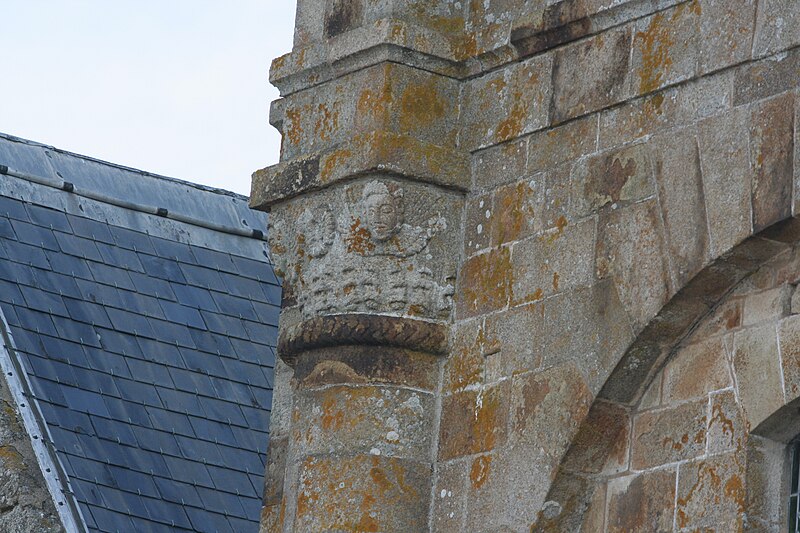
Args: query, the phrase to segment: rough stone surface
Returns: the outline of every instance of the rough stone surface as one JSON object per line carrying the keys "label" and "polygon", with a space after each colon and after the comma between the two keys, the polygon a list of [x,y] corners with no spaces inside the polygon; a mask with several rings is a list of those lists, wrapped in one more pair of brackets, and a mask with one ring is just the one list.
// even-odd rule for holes
{"label": "rough stone surface", "polygon": [[[263,521],[275,530],[588,531],[736,531],[745,529],[744,513],[767,532],[776,525],[769,503],[750,494],[768,485],[766,472],[779,462],[767,442],[785,437],[774,430],[776,412],[798,397],[792,287],[800,281],[799,230],[786,221],[798,206],[798,24],[800,6],[785,0],[665,0],[657,2],[585,0],[453,2],[300,0],[294,52],[276,62],[271,75],[286,97],[275,105],[271,118],[285,136],[281,164],[254,177],[254,205],[271,209],[272,252],[285,277],[281,333],[309,339],[316,323],[324,343],[304,343],[283,353],[295,373],[284,371],[277,426],[289,449],[276,451],[272,473],[286,456],[282,493],[276,493]],[[387,474],[384,488],[374,488],[373,467]],[[436,342],[418,343],[419,331],[435,331]],[[421,410],[405,412],[403,405],[416,394]]]}

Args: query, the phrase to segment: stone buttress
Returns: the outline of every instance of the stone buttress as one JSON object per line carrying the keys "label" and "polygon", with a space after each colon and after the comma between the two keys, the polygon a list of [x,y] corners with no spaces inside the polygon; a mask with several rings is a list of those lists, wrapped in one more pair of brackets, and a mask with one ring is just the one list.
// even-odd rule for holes
{"label": "stone buttress", "polygon": [[[626,527],[634,507],[605,502],[636,500],[636,483],[612,482],[593,492],[567,474],[585,434],[605,411],[630,413],[668,358],[672,339],[684,338],[719,301],[692,288],[699,285],[723,295],[729,270],[742,280],[750,248],[774,248],[770,238],[752,237],[797,214],[800,178],[800,4],[788,0],[298,0],[294,51],[272,62],[271,79],[283,96],[272,105],[270,121],[283,135],[281,163],[254,173],[251,206],[270,212],[270,249],[284,284],[262,531],[576,531],[587,514],[586,531],[653,531]],[[664,531],[675,523],[665,502]]]}

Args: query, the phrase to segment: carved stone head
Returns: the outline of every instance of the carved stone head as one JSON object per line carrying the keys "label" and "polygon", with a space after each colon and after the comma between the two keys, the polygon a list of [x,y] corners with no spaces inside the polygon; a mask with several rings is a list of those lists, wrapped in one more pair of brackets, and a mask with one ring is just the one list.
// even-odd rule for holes
{"label": "carved stone head", "polygon": [[398,188],[391,190],[385,183],[374,181],[366,185],[362,194],[362,201],[365,211],[367,226],[373,239],[379,242],[385,242],[396,233],[402,225],[404,216],[403,191]]}

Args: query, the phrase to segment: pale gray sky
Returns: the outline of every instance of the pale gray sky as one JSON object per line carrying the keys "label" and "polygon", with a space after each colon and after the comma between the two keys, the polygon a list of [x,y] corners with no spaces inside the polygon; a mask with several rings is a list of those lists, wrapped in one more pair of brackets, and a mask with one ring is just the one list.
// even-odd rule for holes
{"label": "pale gray sky", "polygon": [[248,194],[252,170],[278,162],[280,136],[268,123],[269,103],[279,95],[268,82],[268,70],[271,59],[291,50],[296,1],[283,0],[0,0],[0,131],[127,166]]}

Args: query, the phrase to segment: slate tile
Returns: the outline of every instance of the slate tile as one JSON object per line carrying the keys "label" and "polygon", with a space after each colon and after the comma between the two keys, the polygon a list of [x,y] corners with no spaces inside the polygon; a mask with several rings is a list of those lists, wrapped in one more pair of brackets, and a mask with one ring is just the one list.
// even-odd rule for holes
{"label": "slate tile", "polygon": [[122,303],[119,294],[119,290],[112,286],[99,284],[93,281],[76,278],[75,280],[81,292],[83,299],[106,306],[117,307],[122,307]]}
{"label": "slate tile", "polygon": [[0,261],[0,279],[18,284],[27,285],[35,285],[36,281],[31,268],[29,266],[9,261]]}
{"label": "slate tile", "polygon": [[0,203],[0,215],[10,219],[26,221],[30,221],[27,211],[25,207],[26,204],[18,200],[7,197],[3,197]]}
{"label": "slate tile", "polygon": [[261,287],[262,283],[257,281],[234,274],[222,272],[220,275],[224,283],[227,290],[223,291],[224,292],[247,299],[261,301],[266,299]]}
{"label": "slate tile", "polygon": [[[57,443],[59,451],[65,451],[70,454],[81,456],[83,455],[83,450],[80,443],[73,433],[55,426],[48,427],[54,442]],[[78,489],[74,485],[73,489]],[[79,482],[77,485],[81,485]]]}
{"label": "slate tile", "polygon": [[226,371],[221,358],[214,354],[210,354],[186,348],[181,348],[181,354],[187,369],[192,370],[211,375],[224,375]]}
{"label": "slate tile", "polygon": [[109,486],[113,486],[114,482],[110,472],[107,466],[101,462],[74,456],[66,456],[73,470],[76,477],[86,480],[95,480],[99,483]]}
{"label": "slate tile", "polygon": [[260,516],[260,512],[262,504],[260,498],[241,498],[240,501],[241,504],[248,516]]}
{"label": "slate tile", "polygon": [[219,334],[246,339],[248,337],[242,320],[241,319],[213,312],[201,311],[201,315],[209,330]]}
{"label": "slate tile", "polygon": [[97,262],[102,262],[102,258],[94,241],[70,234],[62,233],[56,236],[62,252],[79,258],[88,259]]}
{"label": "slate tile", "polygon": [[210,511],[222,514],[228,514],[242,518],[246,517],[245,512],[239,501],[239,499],[235,494],[231,494],[216,490],[211,490],[200,487],[198,487],[197,491],[203,503],[203,508]]}
{"label": "slate tile", "polygon": [[[122,399],[105,397],[104,400],[111,417],[117,420],[131,424],[131,428],[136,435],[139,426],[149,426],[151,422],[145,407],[138,403],[129,402]],[[141,447],[143,445],[137,437],[137,441]]]}
{"label": "slate tile", "polygon": [[84,217],[75,216],[67,213],[67,218],[74,234],[94,241],[98,241],[103,243],[114,244],[115,242],[112,236],[107,223]]}
{"label": "slate tile", "polygon": [[200,401],[203,411],[209,419],[230,424],[242,426],[246,426],[247,423],[238,405],[234,403],[207,397],[202,397]]}
{"label": "slate tile", "polygon": [[[107,329],[96,326],[95,330],[98,334],[101,345],[106,351],[126,356],[141,358],[142,356],[141,350],[136,337],[130,334],[122,333],[112,329]],[[109,307],[107,310],[111,310]]]}
{"label": "slate tile", "polygon": [[[123,399],[133,402],[143,403],[148,406],[161,408],[161,401],[154,386],[149,384],[123,379],[117,380],[117,387],[122,395]],[[149,409],[147,414],[153,414]]]}
{"label": "slate tile", "polygon": [[59,338],[68,340],[77,343],[96,347],[100,347],[97,335],[92,326],[88,324],[70,319],[53,315],[52,319],[55,325]]}
{"label": "slate tile", "polygon": [[50,263],[43,249],[37,245],[36,246],[17,241],[6,240],[3,244],[6,253],[14,262],[48,270],[51,268]]}
{"label": "slate tile", "polygon": [[[244,321],[244,325],[249,338],[252,342],[273,347],[277,345],[278,331],[277,327],[256,322]],[[256,351],[260,350],[260,346],[254,347],[251,345],[249,351],[242,340],[232,340],[238,353],[243,353],[251,351],[255,348]],[[238,342],[241,346],[236,346]]]}
{"label": "slate tile", "polygon": [[270,412],[262,408],[258,409],[246,406],[247,405],[239,405],[245,417],[247,426],[264,430],[269,429],[269,424]]}
{"label": "slate tile", "polygon": [[143,500],[149,515],[152,519],[162,523],[167,524],[172,528],[176,527],[190,529],[192,525],[182,505],[178,506],[161,500],[157,498],[144,498]]}
{"label": "slate tile", "polygon": [[62,386],[61,391],[69,408],[79,412],[86,413],[107,417],[111,417],[100,394],[74,387]]}
{"label": "slate tile", "polygon": [[131,376],[125,358],[117,354],[101,350],[84,347],[84,352],[90,367],[108,374],[124,378],[130,378]]}
{"label": "slate tile", "polygon": [[156,485],[163,500],[176,503],[184,503],[187,505],[195,507],[202,507],[203,504],[194,486],[174,480],[156,476],[153,478]]}
{"label": "slate tile", "polygon": [[165,299],[175,301],[176,297],[171,288],[169,282],[149,275],[131,271],[129,275],[137,292],[161,299]]}
{"label": "slate tile", "polygon": [[153,318],[164,319],[164,314],[159,304],[159,300],[154,297],[139,293],[121,289],[118,293],[124,309],[127,311]]}
{"label": "slate tile", "polygon": [[74,411],[65,407],[61,407],[57,405],[52,405],[43,413],[48,424],[60,427],[78,434],[94,435],[94,431],[89,418],[87,414]]}
{"label": "slate tile", "polygon": [[193,508],[185,508],[191,522],[196,531],[207,533],[233,533],[230,525],[223,515],[215,513],[208,512],[201,509],[192,507]]}
{"label": "slate tile", "polygon": [[196,395],[172,389],[159,388],[157,390],[162,402],[163,406],[168,409],[180,413],[184,413],[197,416],[202,416],[203,411]]}
{"label": "slate tile", "polygon": [[156,486],[151,475],[145,474],[130,469],[110,465],[108,468],[113,478],[117,483],[120,488],[132,492],[141,491],[142,494],[153,497],[159,496]]}
{"label": "slate tile", "polygon": [[61,386],[54,381],[48,379],[36,378],[31,380],[32,391],[35,397],[41,401],[45,401],[49,404],[56,404],[65,407],[69,407],[66,400],[61,392]]}
{"label": "slate tile", "polygon": [[83,347],[79,344],[55,337],[51,337],[44,335],[40,335],[38,340],[41,344],[43,351],[42,355],[48,357],[52,360],[62,361],[68,363],[72,354],[76,354],[82,351]]}
{"label": "slate tile", "polygon": [[152,428],[159,430],[189,436],[195,436],[194,421],[190,422],[190,416],[172,411],[167,411],[161,408],[147,407],[147,411],[152,423]]}
{"label": "slate tile", "polygon": [[178,302],[183,305],[196,308],[203,310],[216,312],[218,308],[212,296],[211,292],[204,288],[181,284],[172,283],[171,288]]}
{"label": "slate tile", "polygon": [[[34,246],[56,251],[60,250],[59,246],[53,231],[47,227],[40,226],[19,221],[14,224],[13,231],[16,235],[17,240],[23,243]],[[6,219],[0,219],[0,234],[4,233],[2,229],[3,225],[1,221]]]}
{"label": "slate tile", "polygon": [[256,431],[255,428],[245,428],[233,426],[229,426],[233,434],[238,446],[242,448],[263,451],[261,450],[266,450],[268,439],[268,434],[265,432]]}
{"label": "slate tile", "polygon": [[133,516],[147,516],[147,511],[141,497],[136,494],[130,494],[130,487],[121,487],[128,491],[128,492],[109,487],[103,487],[102,491],[103,501],[108,508],[117,510]]}
{"label": "slate tile", "polygon": [[116,385],[117,379],[108,374],[91,369],[81,368],[71,361],[73,372],[80,387],[97,393],[103,396],[106,406],[112,401],[117,401],[122,396]]}
{"label": "slate tile", "polygon": [[96,325],[106,328],[112,327],[111,323],[105,310],[105,307],[85,300],[68,297],[63,297],[64,304],[71,319],[87,324]]}
{"label": "slate tile", "polygon": [[194,342],[188,328],[170,322],[153,319],[152,321],[154,333],[153,337],[158,340],[165,343],[176,345],[176,344],[182,348],[195,348]]}
{"label": "slate tile", "polygon": [[26,303],[29,308],[51,314],[56,314],[65,317],[69,316],[61,296],[23,285],[20,288]]}
{"label": "slate tile", "polygon": [[[17,240],[16,232],[15,234],[11,221],[8,218],[4,216],[0,216],[0,239],[8,239]],[[2,205],[3,201],[0,201],[0,214],[2,214]]]}
{"label": "slate tile", "polygon": [[207,469],[213,481],[215,488],[234,494],[238,491],[242,494],[248,496],[257,496],[254,492],[247,490],[250,486],[249,480],[246,474],[238,471],[207,465]]}
{"label": "slate tile", "polygon": [[88,265],[94,280],[100,283],[131,291],[135,291],[135,287],[127,271],[121,268],[117,268],[103,263],[90,261]]}
{"label": "slate tile", "polygon": [[268,283],[280,285],[274,273],[273,269],[269,264],[265,257],[263,261],[257,261],[248,258],[237,256],[231,256],[237,272],[243,276]]}
{"label": "slate tile", "polygon": [[35,268],[32,269],[39,288],[48,292],[62,296],[74,298],[80,298],[81,294],[74,277],[65,275],[49,270],[44,270]]}
{"label": "slate tile", "polygon": [[101,507],[89,505],[88,508],[100,531],[112,531],[116,532],[135,531],[137,530],[136,526],[128,515],[113,511]]}
{"label": "slate tile", "polygon": [[31,331],[53,336],[58,336],[50,314],[23,307],[16,307],[16,313],[21,327]]}
{"label": "slate tile", "polygon": [[182,457],[186,459],[212,464],[220,466],[225,466],[225,460],[220,453],[218,445],[214,443],[195,438],[189,438],[181,436],[176,436],[176,438]]}
{"label": "slate tile", "polygon": [[202,287],[207,289],[211,289],[224,292],[227,288],[218,271],[202,266],[192,264],[180,263],[180,268],[183,273],[188,285]]}
{"label": "slate tile", "polygon": [[125,422],[120,422],[110,419],[106,408],[106,413],[105,417],[94,416],[90,417],[97,436],[113,443],[99,443],[103,449],[103,459],[106,459],[106,450],[112,447],[114,442],[124,444],[130,446],[136,446],[137,442],[130,425]]}
{"label": "slate tile", "polygon": [[153,255],[157,255],[156,254],[148,234],[118,226],[110,225],[108,228],[114,239],[114,242],[120,247],[126,249]]}
{"label": "slate tile", "polygon": [[220,443],[230,446],[236,447],[240,446],[230,426],[204,418],[194,417],[189,418],[194,432],[198,437],[208,440],[216,440]]}
{"label": "slate tile", "polygon": [[193,393],[199,393],[199,391],[214,391],[212,383],[209,377],[196,371],[191,371],[170,367],[169,373],[176,388],[183,391]]}
{"label": "slate tile", "polygon": [[171,456],[163,456],[172,477],[177,480],[211,488],[215,488],[206,465]]}
{"label": "slate tile", "polygon": [[232,316],[256,321],[257,317],[254,309],[250,301],[245,299],[213,291],[212,296],[218,308],[221,312]]}
{"label": "slate tile", "polygon": [[86,260],[72,255],[68,255],[60,252],[48,251],[46,249],[45,254],[50,264],[52,271],[75,278],[76,277],[88,280],[93,279]]}
{"label": "slate tile", "polygon": [[213,269],[232,273],[236,273],[236,268],[231,258],[230,254],[202,247],[192,246],[191,249],[193,254],[197,259],[196,263]]}
{"label": "slate tile", "polygon": [[250,403],[252,396],[247,385],[243,383],[235,382],[228,379],[216,377],[211,377],[210,381],[213,385],[214,396],[220,399],[246,405]]}
{"label": "slate tile", "polygon": [[64,213],[50,208],[28,203],[24,205],[28,214],[28,219],[35,224],[65,232],[72,233],[71,227]]}
{"label": "slate tile", "polygon": [[144,273],[144,268],[141,263],[136,252],[119,247],[115,244],[97,243],[98,250],[103,258],[104,262],[110,265],[128,270]]}
{"label": "slate tile", "polygon": [[182,454],[176,440],[176,436],[169,432],[156,430],[150,428],[133,426],[132,429],[141,448],[162,454],[167,454],[175,456],[179,456]]}
{"label": "slate tile", "polygon": [[184,367],[184,363],[179,350],[174,343],[170,344],[150,339],[140,337],[136,339],[141,349],[142,358],[151,362],[164,364],[173,367]]}
{"label": "slate tile", "polygon": [[164,387],[175,387],[170,377],[168,369],[164,365],[156,364],[144,360],[129,358],[127,362],[131,374],[135,380]]}
{"label": "slate tile", "polygon": [[175,323],[199,329],[205,329],[205,324],[200,314],[197,309],[168,301],[162,300],[160,304],[166,319]]}
{"label": "slate tile", "polygon": [[152,256],[143,254],[139,254],[139,259],[145,271],[149,276],[176,283],[187,283],[177,263],[173,261],[167,260],[161,257]]}
{"label": "slate tile", "polygon": [[133,334],[139,336],[154,338],[155,334],[149,320],[144,316],[114,308],[108,307],[107,312],[113,325],[116,330]]}
{"label": "slate tile", "polygon": [[[194,264],[198,262],[193,255],[189,245],[182,243],[151,236],[151,241],[157,255],[162,258],[170,260],[173,265],[175,260],[186,263]],[[179,267],[175,265],[177,269]]]}

